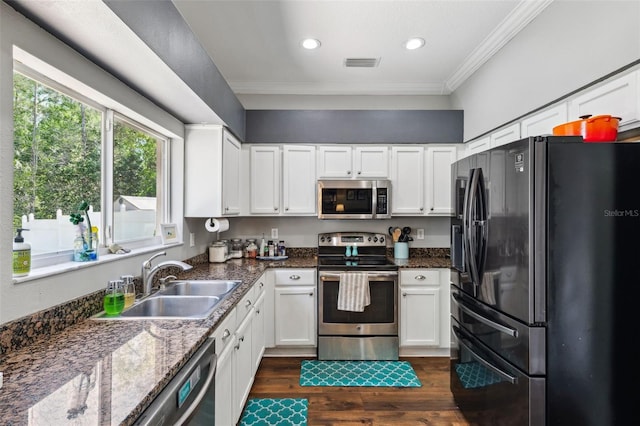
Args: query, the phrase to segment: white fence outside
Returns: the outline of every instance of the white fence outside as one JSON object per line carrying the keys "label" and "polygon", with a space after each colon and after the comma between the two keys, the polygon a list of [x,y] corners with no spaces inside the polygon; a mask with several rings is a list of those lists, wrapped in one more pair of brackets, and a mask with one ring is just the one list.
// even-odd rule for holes
{"label": "white fence outside", "polygon": [[[73,250],[73,243],[78,231],[78,226],[70,222],[70,215],[63,215],[62,211],[58,208],[55,219],[35,219],[33,214],[22,215],[22,228],[29,229],[22,234],[26,242],[30,244],[32,249],[32,255],[47,254],[53,254]],[[156,212],[152,210],[128,210],[114,211],[114,242],[121,242],[146,238],[150,238],[156,235]],[[101,212],[94,212],[90,205],[88,213],[92,226],[99,226],[101,222]],[[88,225],[85,218],[84,225]]]}

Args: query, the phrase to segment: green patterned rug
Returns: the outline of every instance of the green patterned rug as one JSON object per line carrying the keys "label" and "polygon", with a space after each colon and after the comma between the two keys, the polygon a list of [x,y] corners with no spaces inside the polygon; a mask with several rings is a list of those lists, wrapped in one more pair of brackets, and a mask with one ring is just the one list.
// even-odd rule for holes
{"label": "green patterned rug", "polygon": [[371,387],[422,387],[421,383],[409,362],[405,361],[326,361],[304,360],[301,367],[300,386],[348,386]]}
{"label": "green patterned rug", "polygon": [[273,399],[269,398],[261,399],[256,398],[254,399],[249,399],[241,417],[240,426],[307,426],[307,412],[308,402],[306,399],[292,398],[287,398]]}

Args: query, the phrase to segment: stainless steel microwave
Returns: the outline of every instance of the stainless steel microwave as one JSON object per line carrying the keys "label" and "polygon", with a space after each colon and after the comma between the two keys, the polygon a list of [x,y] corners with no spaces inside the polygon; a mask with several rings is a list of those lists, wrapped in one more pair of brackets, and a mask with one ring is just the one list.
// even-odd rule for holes
{"label": "stainless steel microwave", "polygon": [[391,217],[391,182],[387,180],[352,180],[318,180],[318,219],[387,219]]}

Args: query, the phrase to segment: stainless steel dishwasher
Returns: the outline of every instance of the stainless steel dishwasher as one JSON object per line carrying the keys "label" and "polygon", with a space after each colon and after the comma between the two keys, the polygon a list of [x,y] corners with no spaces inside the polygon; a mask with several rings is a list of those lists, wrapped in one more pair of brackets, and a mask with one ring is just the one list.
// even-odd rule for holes
{"label": "stainless steel dishwasher", "polygon": [[209,337],[186,364],[135,422],[134,425],[165,426],[171,425],[212,426],[215,422],[215,385],[214,381],[217,358],[215,352],[215,341],[214,337]]}

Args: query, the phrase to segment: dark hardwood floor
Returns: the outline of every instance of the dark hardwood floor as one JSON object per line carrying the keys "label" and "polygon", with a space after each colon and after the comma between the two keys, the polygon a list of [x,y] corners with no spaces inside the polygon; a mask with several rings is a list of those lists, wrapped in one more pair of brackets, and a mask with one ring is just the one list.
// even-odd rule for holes
{"label": "dark hardwood floor", "polygon": [[302,387],[298,384],[302,358],[282,358],[264,357],[256,376],[249,398],[306,398],[308,402],[308,426],[325,425],[338,425],[342,426],[357,425],[409,425],[464,426],[471,425],[465,419],[454,403],[449,387],[449,358],[402,358],[411,363],[422,384],[421,388],[328,387]]}

